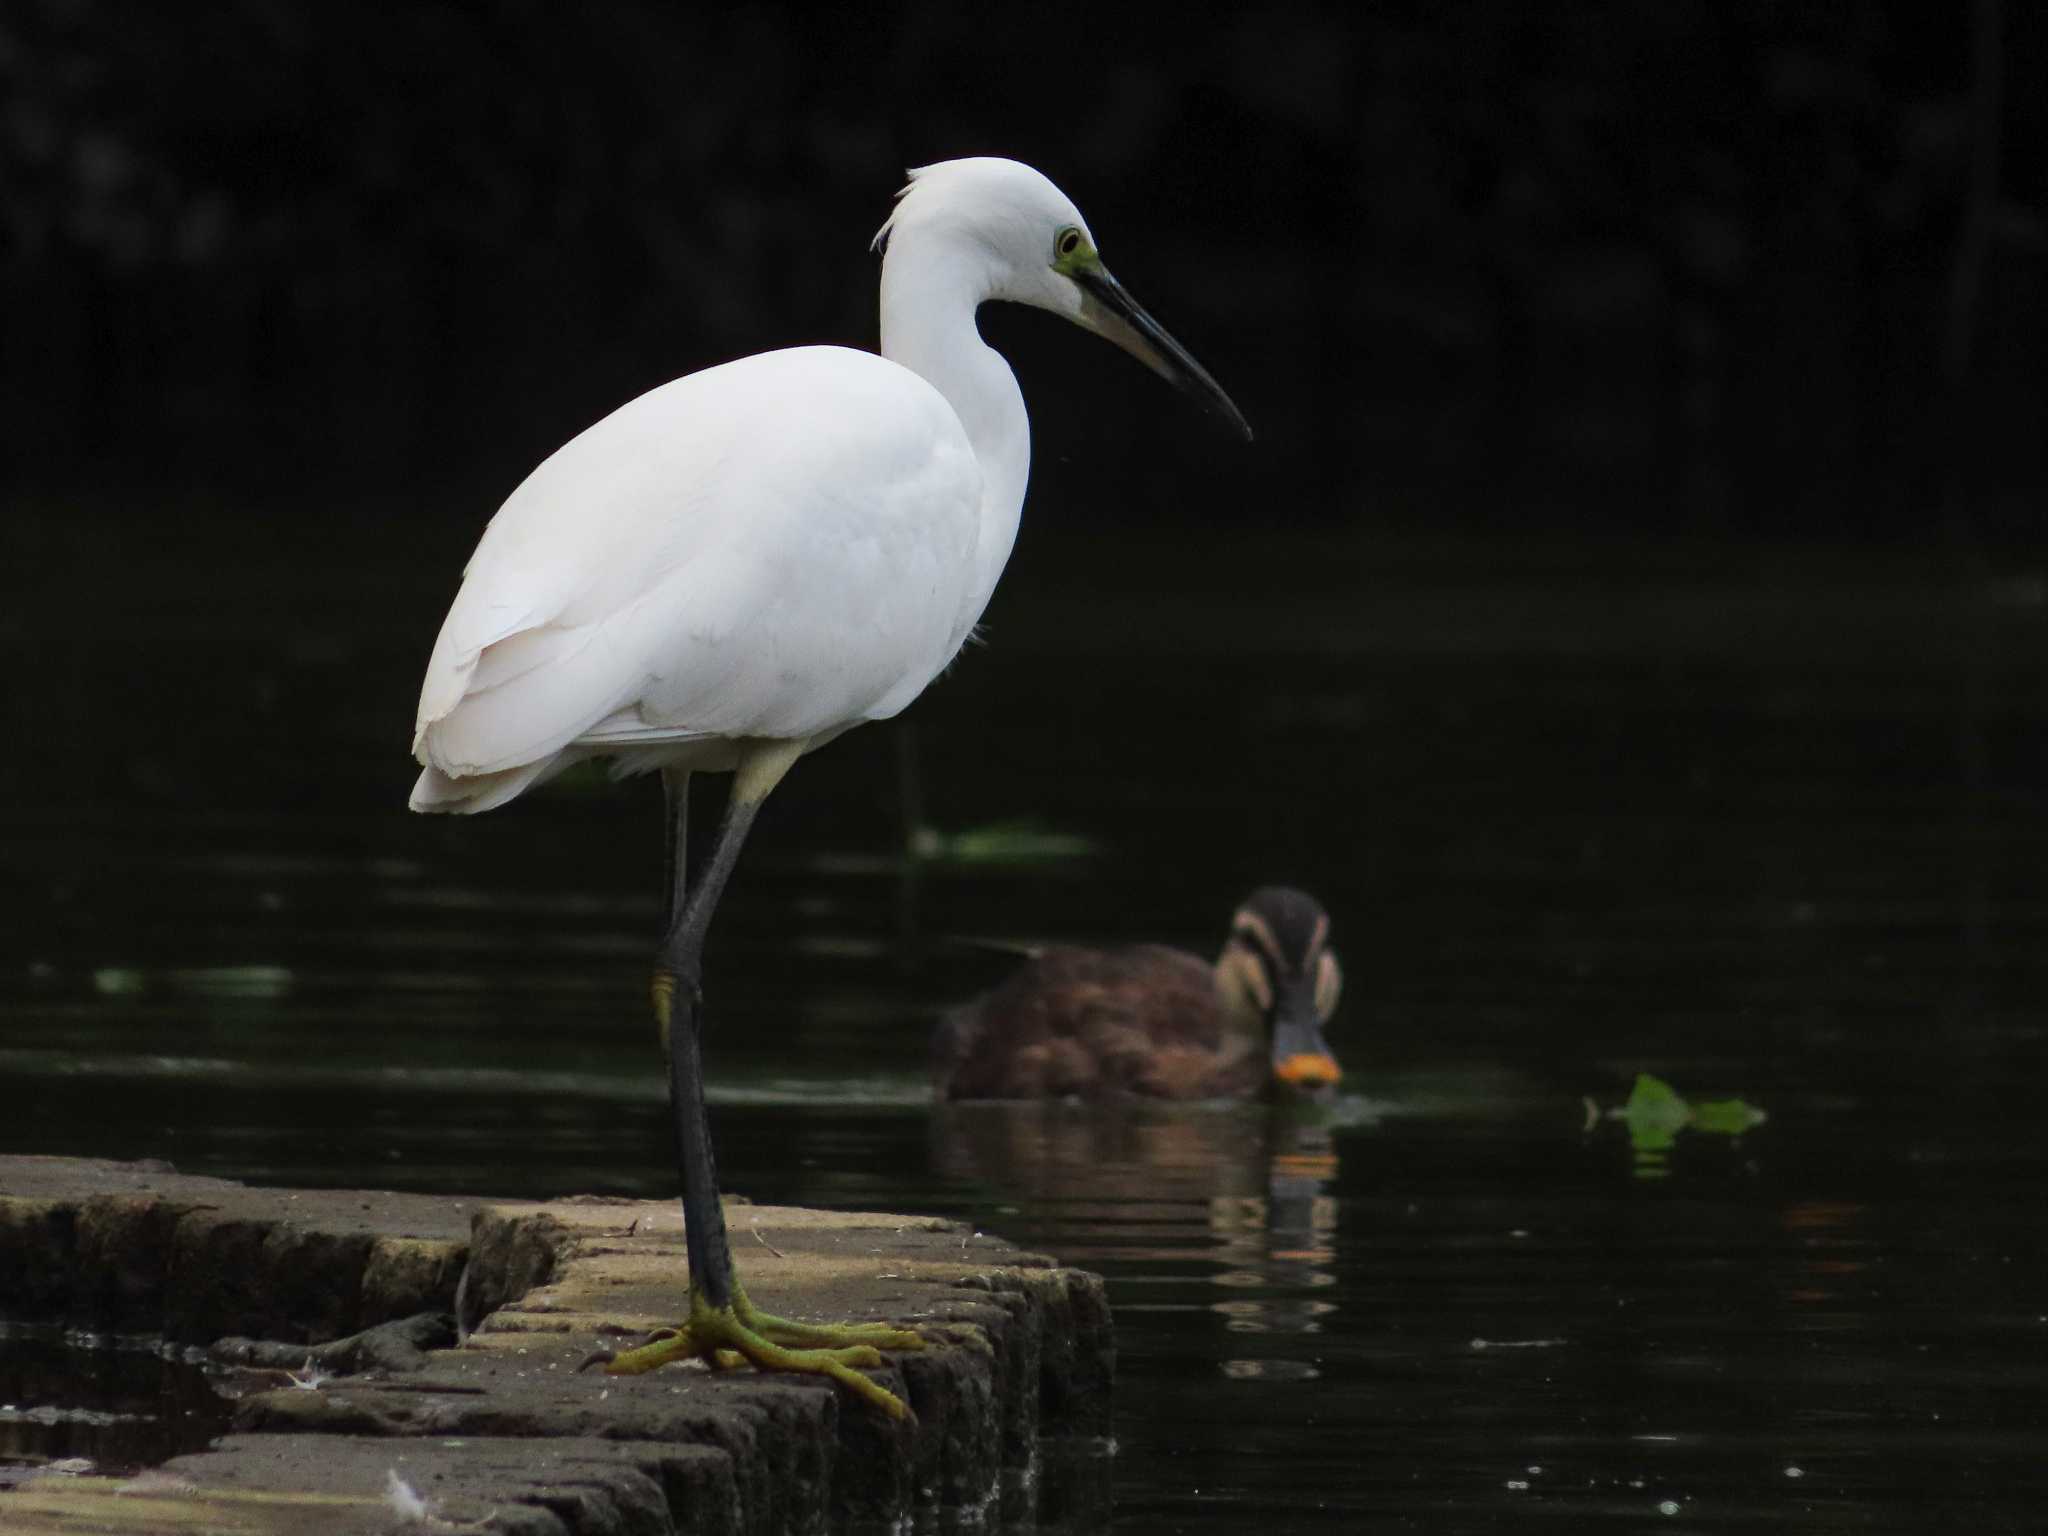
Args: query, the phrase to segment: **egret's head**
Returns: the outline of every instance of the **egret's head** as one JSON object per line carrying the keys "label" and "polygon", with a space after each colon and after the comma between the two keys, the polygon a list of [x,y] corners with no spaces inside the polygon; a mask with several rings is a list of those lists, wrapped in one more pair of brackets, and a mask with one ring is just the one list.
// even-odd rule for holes
{"label": "egret's head", "polygon": [[913,251],[943,253],[944,262],[976,285],[977,295],[1050,309],[1117,344],[1171,382],[1202,399],[1249,438],[1252,432],[1239,411],[1207,371],[1138,304],[1106,269],[1080,211],[1046,176],[1019,161],[980,156],[916,168],[874,243],[892,261]]}
{"label": "egret's head", "polygon": [[1342,984],[1341,967],[1328,944],[1329,918],[1317,900],[1301,891],[1284,887],[1265,887],[1253,893],[1237,910],[1217,968],[1220,982],[1236,1008],[1259,1015],[1268,1025],[1270,1081],[1275,1092],[1321,1098],[1330,1095],[1342,1073],[1323,1033],[1337,1006]]}

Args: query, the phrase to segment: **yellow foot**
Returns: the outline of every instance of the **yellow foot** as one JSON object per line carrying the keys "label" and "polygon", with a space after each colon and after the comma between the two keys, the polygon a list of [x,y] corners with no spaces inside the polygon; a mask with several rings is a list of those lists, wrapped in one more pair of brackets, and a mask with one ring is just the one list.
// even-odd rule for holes
{"label": "yellow foot", "polygon": [[734,1312],[745,1326],[778,1344],[793,1348],[847,1349],[865,1346],[876,1350],[921,1351],[926,1345],[921,1335],[886,1323],[808,1324],[762,1312],[754,1306],[736,1277],[733,1282]]}
{"label": "yellow foot", "polygon": [[712,1309],[692,1287],[690,1320],[680,1328],[660,1330],[644,1345],[615,1354],[594,1356],[583,1364],[602,1363],[607,1375],[640,1374],[680,1359],[703,1358],[715,1369],[733,1369],[745,1362],[760,1370],[825,1375],[894,1419],[906,1418],[908,1409],[901,1400],[860,1372],[881,1366],[880,1348],[908,1351],[925,1347],[920,1335],[883,1324],[809,1325],[758,1312],[735,1283],[733,1307]]}

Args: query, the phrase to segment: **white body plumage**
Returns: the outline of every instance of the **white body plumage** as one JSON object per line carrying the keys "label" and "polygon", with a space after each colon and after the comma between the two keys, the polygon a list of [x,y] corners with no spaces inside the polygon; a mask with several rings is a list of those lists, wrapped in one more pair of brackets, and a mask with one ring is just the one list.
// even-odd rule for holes
{"label": "white body plumage", "polygon": [[415,811],[481,811],[503,803],[579,757],[612,756],[619,770],[732,768],[749,743],[785,741],[813,748],[852,726],[897,714],[949,664],[984,609],[1014,543],[1028,474],[1030,426],[1009,365],[980,339],[974,316],[982,301],[1002,298],[1052,310],[1116,342],[1244,424],[1219,387],[1103,270],[1077,209],[1044,175],[1010,160],[969,158],[915,171],[882,235],[881,356],[830,346],[764,353],[686,376],[635,399],[586,430],[541,464],[503,505],[476,549],[428,664],[415,727]]}
{"label": "white body plumage", "polygon": [[414,810],[487,810],[582,755],[613,754],[626,772],[680,760],[707,769],[728,768],[730,738],[814,738],[898,713],[949,663],[982,611],[983,477],[959,418],[935,388],[902,366],[857,350],[817,347],[764,353],[687,376],[637,398],[563,446],[514,492],[484,534],[436,643],[422,691],[414,749],[425,767],[411,798]]}

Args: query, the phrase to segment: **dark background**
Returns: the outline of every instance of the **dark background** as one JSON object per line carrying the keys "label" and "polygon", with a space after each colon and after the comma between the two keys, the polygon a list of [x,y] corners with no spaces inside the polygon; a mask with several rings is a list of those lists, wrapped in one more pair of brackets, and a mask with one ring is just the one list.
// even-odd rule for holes
{"label": "dark background", "polygon": [[627,397],[683,371],[757,349],[824,339],[872,345],[876,261],[864,251],[909,163],[994,151],[1038,164],[1082,205],[1114,269],[1229,387],[1261,435],[1255,454],[1188,423],[1185,405],[1041,317],[994,309],[984,323],[1022,375],[1039,445],[1027,526],[1200,519],[1406,528],[1589,529],[1999,544],[2036,538],[2048,363],[2047,11],[2037,5],[1628,0],[1551,5],[1474,0],[1227,12],[901,4],[828,13],[638,3],[345,5],[263,0],[203,5],[14,0],[0,16],[0,224],[8,487],[44,498],[107,491],[117,520],[282,496],[473,529],[541,455]]}
{"label": "dark background", "polygon": [[[0,0],[0,1086],[0,1150],[138,1156],[269,1183],[543,1193],[671,1191],[671,1141],[644,990],[660,873],[658,786],[571,778],[488,818],[407,815],[420,669],[483,521],[538,459],[633,394],[702,364],[792,342],[873,342],[877,229],[908,164],[985,151],[1028,159],[1074,195],[1116,272],[1226,385],[1260,433],[1249,449],[1112,349],[1042,315],[991,305],[983,322],[1021,374],[1037,451],[1018,550],[979,646],[895,724],[851,732],[793,775],[753,834],[709,945],[710,1077],[721,1172],[760,1199],[949,1212],[1110,1275],[1120,1326],[1119,1530],[1352,1530],[1374,1519],[1640,1529],[1669,1490],[1690,1529],[2031,1530],[2041,1525],[2042,1061],[2048,1053],[2048,541],[2040,537],[2048,363],[2048,7],[2039,0],[1454,0],[1242,11],[909,4],[833,15],[655,5]],[[1102,1117],[1102,1132],[953,1141],[922,1100],[931,1019],[1013,966],[985,937],[1215,945],[1243,892],[1280,880],[1323,898],[1348,981],[1334,1043],[1356,1108],[1321,1168],[1242,1122]],[[1611,1120],[1638,1071],[1770,1114],[1740,1145],[1695,1129],[1655,1168]],[[1015,824],[1081,851],[1020,855]],[[1570,1348],[1474,1351],[1470,1341],[1571,1339]]]}

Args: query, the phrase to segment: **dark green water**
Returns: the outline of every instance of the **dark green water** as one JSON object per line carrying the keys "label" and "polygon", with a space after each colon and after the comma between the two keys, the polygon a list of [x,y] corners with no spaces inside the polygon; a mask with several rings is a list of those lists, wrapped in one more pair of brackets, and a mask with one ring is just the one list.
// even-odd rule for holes
{"label": "dark green water", "polygon": [[[760,1199],[945,1212],[1108,1275],[1124,1354],[1108,1506],[1072,1520],[1127,1531],[1573,1530],[2034,1531],[2048,1521],[2048,1254],[2040,1213],[2048,1144],[2037,1128],[2048,1022],[2048,583],[2039,567],[1960,573],[1941,560],[1643,547],[1032,541],[1029,534],[978,648],[897,726],[857,732],[802,766],[769,809],[713,935],[708,985],[715,1130],[727,1185]],[[431,822],[403,813],[413,692],[464,538],[432,533],[395,569],[388,525],[343,525],[314,553],[264,527],[231,537],[170,526],[145,549],[54,516],[15,523],[10,553],[51,574],[0,621],[28,667],[6,707],[33,750],[10,754],[0,845],[12,908],[0,986],[0,1148],[168,1160],[252,1180],[531,1194],[669,1191],[660,1067],[642,1014],[659,854],[650,786],[568,788],[482,819]],[[1253,1111],[931,1110],[922,1091],[923,1042],[936,1011],[1003,973],[981,938],[1158,938],[1208,950],[1241,893],[1272,879],[1304,884],[1330,907],[1349,983],[1335,1041],[1350,1075],[1334,1124],[1306,1128]],[[1611,1116],[1646,1071],[1705,1109],[1698,1124]],[[24,1418],[25,1399],[0,1416],[16,1452],[69,1455]]]}

